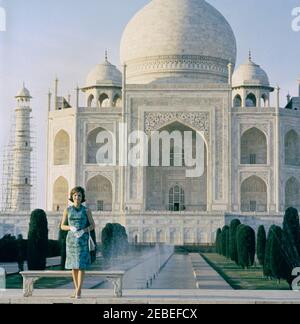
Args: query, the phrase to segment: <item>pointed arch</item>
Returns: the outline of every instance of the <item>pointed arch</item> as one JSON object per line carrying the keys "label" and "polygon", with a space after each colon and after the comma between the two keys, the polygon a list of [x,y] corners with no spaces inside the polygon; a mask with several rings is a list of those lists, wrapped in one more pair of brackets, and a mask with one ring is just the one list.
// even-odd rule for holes
{"label": "pointed arch", "polygon": [[242,182],[241,189],[241,212],[266,212],[267,210],[268,197],[267,186],[264,180],[257,176],[252,176]]}
{"label": "pointed arch", "polygon": [[252,164],[254,165],[267,164],[267,151],[268,153],[267,144],[267,138],[264,132],[255,127],[253,127],[244,133],[241,138],[241,164]]}
{"label": "pointed arch", "polygon": [[68,206],[69,186],[67,179],[62,176],[61,176],[54,182],[53,189],[53,205],[52,210],[55,212],[62,211]]}
{"label": "pointed arch", "polygon": [[296,166],[300,166],[300,141],[299,134],[294,130],[290,130],[285,136],[285,164],[287,165]]}
{"label": "pointed arch", "polygon": [[261,107],[265,108],[268,107],[269,103],[268,102],[268,96],[265,94],[264,93],[261,97],[261,104],[260,102]]}
{"label": "pointed arch", "polygon": [[87,104],[88,108],[94,107],[95,103],[95,98],[93,94],[92,94],[88,97],[88,101]]}
{"label": "pointed arch", "polygon": [[88,181],[86,187],[86,194],[87,206],[92,210],[97,212],[106,211],[112,211],[113,196],[112,195],[112,184],[109,179],[101,175],[97,175]]}
{"label": "pointed arch", "polygon": [[60,130],[55,137],[54,144],[54,165],[58,166],[61,165],[66,165],[70,164],[70,137],[68,133],[64,130]]}
{"label": "pointed arch", "polygon": [[[97,154],[100,148],[105,145],[109,142],[113,144],[114,143],[113,138],[113,134],[104,128],[102,127],[97,127],[89,133],[87,137],[86,154],[86,163],[89,164],[96,164],[104,162],[97,159]],[[98,135],[102,132],[105,132],[108,136],[109,138],[104,141],[106,142],[102,143],[97,143],[97,139]],[[105,158],[109,159],[111,156],[108,152]],[[113,146],[112,149],[116,149]],[[113,162],[111,159],[111,163]],[[114,152],[109,152],[112,153]]]}
{"label": "pointed arch", "polygon": [[246,98],[246,107],[257,107],[257,100],[256,96],[252,93],[249,93]]}
{"label": "pointed arch", "polygon": [[286,182],[285,191],[285,209],[292,207],[297,208],[299,211],[300,209],[300,184],[298,180],[294,177],[292,177]]}
{"label": "pointed arch", "polygon": [[104,93],[100,95],[99,98],[99,106],[102,107],[109,107],[110,105],[109,96],[106,94]]}
{"label": "pointed arch", "polygon": [[118,107],[116,108],[122,107],[122,100],[120,95],[118,94],[116,94],[113,100],[113,107]]}
{"label": "pointed arch", "polygon": [[[168,124],[161,127],[158,131],[160,134],[164,132],[169,135],[169,139],[165,138],[164,145],[162,139],[156,139],[155,143],[152,135],[149,141],[149,167],[146,168],[147,180],[147,193],[146,197],[147,201],[146,210],[164,210],[168,211],[177,209],[178,205],[171,207],[170,194],[170,188],[175,187],[177,184],[180,188],[184,188],[184,195],[185,199],[184,204],[179,205],[179,211],[207,211],[208,187],[208,147],[203,135],[201,135],[204,142],[204,152],[200,152],[203,154],[203,163],[204,171],[201,176],[187,177],[187,170],[192,169],[185,165],[186,156],[192,155],[193,160],[196,158],[197,141],[196,130],[180,121],[173,121]],[[188,132],[191,137],[191,145],[185,146],[184,139],[185,132]],[[154,160],[152,154],[157,154]],[[174,177],[181,180],[175,181]],[[178,136],[172,133],[176,131]],[[158,151],[152,152],[153,149]]]}
{"label": "pointed arch", "polygon": [[238,94],[234,97],[234,101],[233,103],[234,107],[242,107],[242,99],[240,95]]}

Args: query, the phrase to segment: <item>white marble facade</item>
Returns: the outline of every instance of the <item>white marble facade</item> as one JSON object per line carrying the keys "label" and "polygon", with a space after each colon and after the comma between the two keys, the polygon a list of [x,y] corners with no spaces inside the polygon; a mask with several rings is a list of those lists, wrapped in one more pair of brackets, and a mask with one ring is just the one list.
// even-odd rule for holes
{"label": "white marble facade", "polygon": [[[221,14],[204,0],[153,0],[128,23],[121,42],[121,62],[124,67],[122,73],[106,59],[103,64],[98,64],[88,75],[86,85],[82,88],[86,103],[85,107],[74,106],[66,108],[57,106],[49,111],[47,184],[47,209],[52,222],[52,237],[55,237],[62,211],[68,204],[67,197],[71,188],[78,185],[85,187],[87,191],[87,205],[93,210],[97,226],[97,237],[107,222],[122,222],[126,227],[131,241],[140,243],[205,244],[214,242],[217,229],[237,216],[254,227],[261,225],[280,224],[286,206],[300,207],[300,107],[294,107],[295,97],[285,109],[279,107],[279,88],[273,96],[275,104],[271,106],[271,96],[275,89],[270,84],[266,72],[249,57],[243,65],[235,69],[236,55],[236,41],[230,25]],[[123,167],[116,166],[102,167],[97,165],[95,156],[100,145],[95,142],[99,132],[106,129],[118,139],[120,122],[126,122],[128,133],[138,130],[150,135],[152,131],[173,130],[201,132],[205,142],[205,173],[199,178],[186,178],[185,167]],[[117,140],[117,149],[122,144]]]}

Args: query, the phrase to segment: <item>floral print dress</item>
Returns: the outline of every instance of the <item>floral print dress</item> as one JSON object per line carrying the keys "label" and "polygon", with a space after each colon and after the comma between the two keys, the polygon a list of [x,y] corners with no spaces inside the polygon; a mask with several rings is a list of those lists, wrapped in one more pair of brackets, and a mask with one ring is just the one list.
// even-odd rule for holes
{"label": "floral print dress", "polygon": [[[91,258],[88,246],[89,237],[88,233],[84,233],[80,238],[76,238],[73,232],[69,231],[67,236],[66,245],[66,269],[73,270],[86,270],[91,264]],[[84,229],[88,226],[88,220],[87,209],[82,205],[78,208],[72,206],[68,208],[68,222],[69,226],[75,227],[78,231]]]}

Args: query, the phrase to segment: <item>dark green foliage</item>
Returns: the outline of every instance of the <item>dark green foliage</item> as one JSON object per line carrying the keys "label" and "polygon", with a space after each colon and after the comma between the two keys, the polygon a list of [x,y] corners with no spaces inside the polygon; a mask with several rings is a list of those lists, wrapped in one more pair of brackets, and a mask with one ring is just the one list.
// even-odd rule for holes
{"label": "dark green foliage", "polygon": [[229,236],[229,246],[230,256],[231,260],[236,262],[237,264],[238,260],[237,243],[236,234],[238,226],[242,224],[241,223],[240,220],[236,219],[232,221],[230,225]]}
{"label": "dark green foliage", "polygon": [[252,267],[253,266],[255,258],[255,232],[250,226],[244,225],[240,225],[237,229],[237,241],[238,259],[238,263],[243,269]]}
{"label": "dark green foliage", "polygon": [[24,250],[24,246],[23,241],[24,243],[23,237],[22,235],[18,235],[17,242],[17,260],[19,271],[20,272],[24,271],[24,263],[26,259],[26,251]]}
{"label": "dark green foliage", "polygon": [[222,231],[220,228],[217,230],[216,239],[216,251],[218,254],[222,254]]}
{"label": "dark green foliage", "polygon": [[127,252],[129,244],[128,243],[128,238],[126,232],[126,230],[122,225],[118,224],[110,224],[110,223],[106,225],[106,226],[102,231],[102,253],[105,259],[106,258],[117,257],[117,256],[125,254]]}
{"label": "dark green foliage", "polygon": [[46,266],[46,260],[48,252],[48,225],[46,213],[42,210],[38,209],[32,212],[31,215],[29,227],[28,240],[27,249],[28,247],[28,270],[45,270]]}
{"label": "dark green foliage", "polygon": [[263,266],[264,266],[265,260],[265,256],[266,244],[267,240],[265,228],[262,224],[258,229],[257,240],[257,257],[260,265]]}
{"label": "dark green foliage", "polygon": [[3,262],[15,262],[17,261],[18,251],[18,243],[15,237],[9,234],[7,235],[5,235],[0,241],[0,261]]}
{"label": "dark green foliage", "polygon": [[271,252],[272,236],[272,232],[270,227],[270,231],[269,229],[266,245],[265,254],[264,266],[263,267],[264,276],[268,278],[272,278],[271,260]]}
{"label": "dark green foliage", "polygon": [[286,210],[283,223],[284,239],[283,237],[285,249],[287,256],[288,260],[294,267],[298,267],[300,264],[300,232],[299,215],[297,209],[291,207]]}
{"label": "dark green foliage", "polygon": [[273,225],[270,229],[270,238],[269,236],[270,244],[270,249],[269,247],[270,255],[269,259],[270,261],[270,265],[272,277],[278,279],[276,280],[284,279],[291,283],[291,279],[292,269],[288,265],[286,261],[286,257],[283,244],[283,230],[278,226]]}
{"label": "dark green foliage", "polygon": [[222,250],[222,255],[227,258],[229,257],[229,226],[225,225],[222,230],[222,247],[221,252]]}
{"label": "dark green foliage", "polygon": [[61,260],[60,262],[62,271],[63,270],[65,270],[66,256],[66,240],[68,233],[67,231],[64,231],[60,229],[59,232],[59,241],[60,251]]}

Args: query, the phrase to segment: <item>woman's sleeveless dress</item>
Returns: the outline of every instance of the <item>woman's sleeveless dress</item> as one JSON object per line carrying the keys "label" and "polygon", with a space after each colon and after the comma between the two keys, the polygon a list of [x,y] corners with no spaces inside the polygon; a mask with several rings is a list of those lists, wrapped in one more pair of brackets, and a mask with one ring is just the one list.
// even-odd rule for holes
{"label": "woman's sleeveless dress", "polygon": [[[75,237],[73,232],[69,231],[67,236],[66,245],[66,269],[73,270],[86,270],[91,264],[91,258],[88,246],[89,237],[88,233],[83,234],[79,239]],[[75,206],[68,207],[68,222],[69,226],[72,226],[80,230],[84,229],[88,227],[88,218],[87,211],[86,207],[82,206],[78,209]]]}

